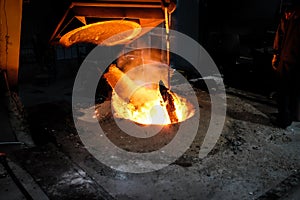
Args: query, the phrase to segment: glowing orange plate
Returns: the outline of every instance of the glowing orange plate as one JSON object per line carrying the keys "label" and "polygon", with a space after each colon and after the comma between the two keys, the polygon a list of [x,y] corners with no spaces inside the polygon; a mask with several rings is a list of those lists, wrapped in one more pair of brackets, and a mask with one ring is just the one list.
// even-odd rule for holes
{"label": "glowing orange plate", "polygon": [[75,29],[69,32],[62,36],[59,42],[63,45],[67,47],[77,43],[91,43],[101,45],[111,46],[128,42],[137,36],[141,31],[141,27],[138,23],[130,21],[122,20],[113,20],[109,21],[104,21],[91,24]]}

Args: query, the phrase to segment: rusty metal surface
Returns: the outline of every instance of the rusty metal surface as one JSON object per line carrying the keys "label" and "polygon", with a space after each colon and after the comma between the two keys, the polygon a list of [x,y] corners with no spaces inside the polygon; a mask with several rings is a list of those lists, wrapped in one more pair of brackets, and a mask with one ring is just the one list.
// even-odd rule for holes
{"label": "rusty metal surface", "polygon": [[0,27],[0,70],[3,70],[7,72],[8,82],[11,87],[16,86],[18,82],[19,61],[20,45],[21,28],[22,12],[22,6],[23,0],[7,0],[5,1],[0,1],[1,10],[0,15],[1,20]]}
{"label": "rusty metal surface", "polygon": [[[64,35],[60,40],[61,44],[67,47],[77,43],[83,43],[81,42],[105,45],[109,46],[119,44],[125,43],[129,41],[135,37],[141,32],[140,25],[134,22],[123,20],[114,20],[110,21],[107,21],[90,24],[73,30]],[[116,35],[116,37],[112,37]]]}

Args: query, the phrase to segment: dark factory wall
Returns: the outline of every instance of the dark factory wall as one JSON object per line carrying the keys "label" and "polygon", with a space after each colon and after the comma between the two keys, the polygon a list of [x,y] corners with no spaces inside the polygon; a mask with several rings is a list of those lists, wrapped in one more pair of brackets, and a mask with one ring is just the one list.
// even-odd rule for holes
{"label": "dark factory wall", "polygon": [[[225,82],[234,82],[238,85],[249,84],[255,85],[252,80],[257,78],[257,84],[265,85],[267,91],[272,90],[273,84],[267,77],[272,77],[271,65],[272,51],[272,46],[275,33],[279,20],[280,14],[280,8],[281,0],[230,0],[226,1],[216,0],[178,0],[178,6],[174,14],[173,24],[175,29],[188,35],[198,41],[210,54],[224,76]],[[236,77],[243,77],[240,80]],[[190,66],[185,69],[189,70]]]}
{"label": "dark factory wall", "polygon": [[173,16],[174,28],[179,31],[185,33],[195,39],[203,43],[205,33],[210,31],[229,32],[237,32],[240,34],[249,34],[254,29],[260,27],[263,29],[273,28],[276,24],[279,13],[280,0],[267,0],[263,1],[257,0],[230,0],[226,1],[216,0],[177,0],[177,8]]}

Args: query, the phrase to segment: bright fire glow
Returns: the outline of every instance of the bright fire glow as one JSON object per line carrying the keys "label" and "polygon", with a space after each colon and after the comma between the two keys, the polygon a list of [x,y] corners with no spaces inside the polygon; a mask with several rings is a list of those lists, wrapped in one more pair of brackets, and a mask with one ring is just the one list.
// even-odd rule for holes
{"label": "bright fire glow", "polygon": [[[156,93],[157,98],[153,100],[145,102],[141,106],[137,106],[132,103],[125,101],[118,96],[115,91],[113,91],[112,100],[112,105],[115,117],[119,118],[128,119],[140,124],[147,124],[145,125],[154,124],[158,124],[162,125],[171,124],[171,120],[166,107],[166,103],[163,100],[158,89],[157,90],[151,89],[146,89],[147,93],[143,94],[146,96],[149,94],[153,94]],[[188,102],[185,98],[179,96],[173,93],[174,103],[176,109],[176,113],[179,123],[189,118],[194,115],[194,110],[192,104]],[[153,98],[153,95],[149,98],[149,99]]]}
{"label": "bright fire glow", "polygon": [[[151,88],[144,87],[139,89],[134,93],[133,93],[129,102],[124,100],[119,96],[115,90],[113,90],[112,97],[112,103],[111,101],[113,112],[115,117],[120,118],[131,120],[139,124],[150,125],[150,124],[163,125],[171,124],[176,122],[171,120],[167,108],[167,103],[163,99],[158,88],[155,89]],[[193,105],[184,98],[172,92],[171,94],[174,100],[174,104],[176,109],[176,114],[177,118],[176,123],[181,122],[189,118],[194,115],[194,109]],[[146,102],[145,99],[150,99]]]}

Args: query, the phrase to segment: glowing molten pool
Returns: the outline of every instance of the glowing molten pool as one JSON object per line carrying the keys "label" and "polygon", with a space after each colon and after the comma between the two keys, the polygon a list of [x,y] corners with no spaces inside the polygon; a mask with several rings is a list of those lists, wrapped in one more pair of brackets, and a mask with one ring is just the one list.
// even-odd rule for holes
{"label": "glowing molten pool", "polygon": [[104,76],[113,89],[111,103],[113,112],[115,117],[125,119],[131,120],[139,124],[150,125],[150,124],[163,125],[171,124],[181,122],[193,116],[194,114],[194,107],[188,100],[178,95],[162,86],[158,83],[141,83],[141,80],[137,79],[132,79],[126,74],[119,70],[116,66],[112,65]]}

